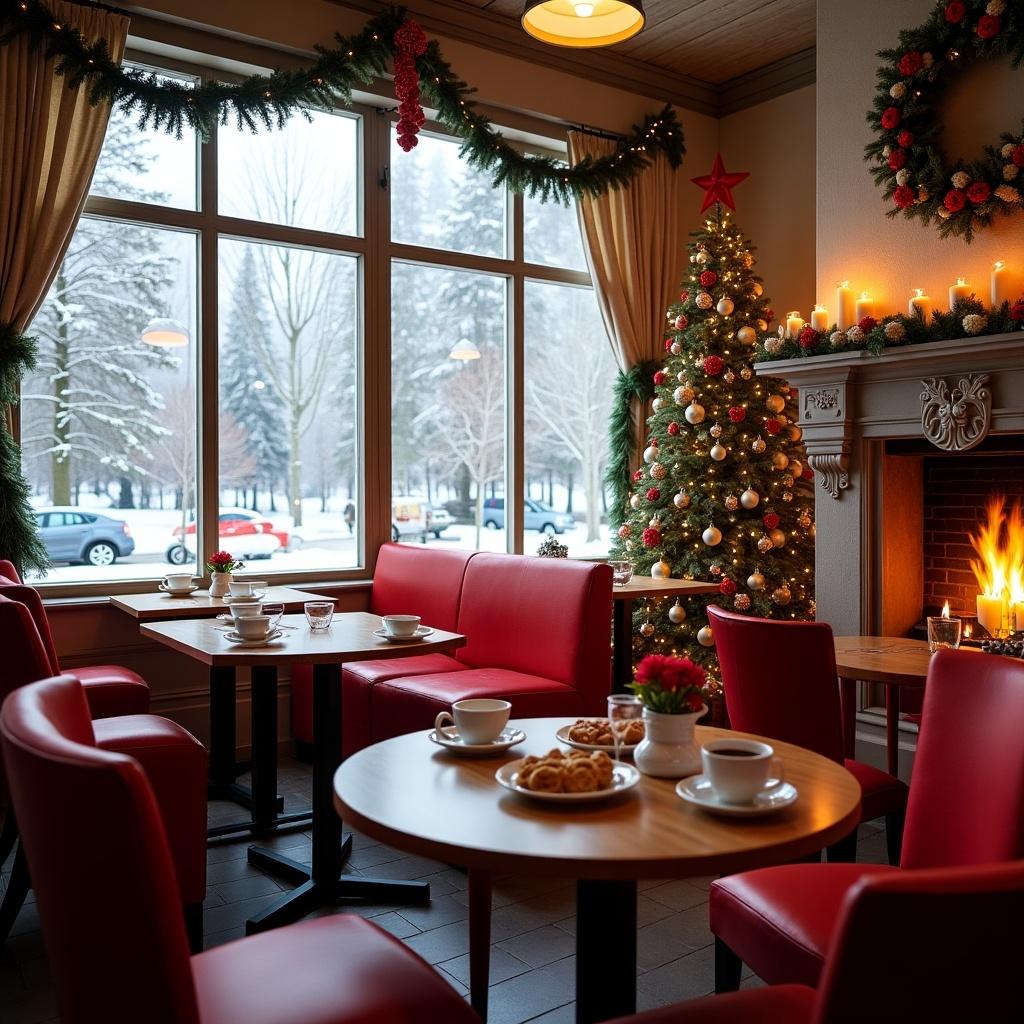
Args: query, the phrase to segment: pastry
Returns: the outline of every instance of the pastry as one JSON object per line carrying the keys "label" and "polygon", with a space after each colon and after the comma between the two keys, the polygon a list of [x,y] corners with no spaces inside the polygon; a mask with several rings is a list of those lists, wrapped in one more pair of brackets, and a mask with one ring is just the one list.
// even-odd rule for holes
{"label": "pastry", "polygon": [[610,788],[613,780],[613,762],[602,750],[589,753],[577,750],[564,754],[559,750],[552,750],[542,757],[530,755],[524,759],[517,773],[516,782],[523,788],[537,792],[564,793],[585,793]]}
{"label": "pastry", "polygon": [[579,719],[568,728],[568,738],[575,742],[596,746],[614,747],[615,741],[614,731],[619,734],[621,743],[631,745],[639,743],[644,738],[644,726],[642,721],[635,719],[617,721],[613,724],[607,719]]}

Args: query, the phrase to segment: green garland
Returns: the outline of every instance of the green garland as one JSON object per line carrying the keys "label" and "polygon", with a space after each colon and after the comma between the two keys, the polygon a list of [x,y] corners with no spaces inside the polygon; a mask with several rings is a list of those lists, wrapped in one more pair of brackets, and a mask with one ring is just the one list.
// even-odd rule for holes
{"label": "green garland", "polygon": [[610,527],[613,531],[617,530],[624,520],[631,488],[631,461],[636,451],[632,405],[634,398],[643,405],[652,400],[655,394],[653,375],[660,367],[659,363],[645,360],[626,371],[620,371],[613,386],[613,404],[609,423],[608,462],[605,474],[605,483],[610,492],[608,511]]}
{"label": "green garland", "polygon": [[920,314],[887,316],[880,321],[871,316],[849,329],[841,332],[835,324],[829,331],[820,332],[806,327],[797,339],[768,338],[758,343],[754,361],[805,358],[847,351],[865,350],[877,356],[890,347],[902,347],[940,341],[1004,334],[1024,330],[1024,297],[1014,303],[1005,302],[999,307],[989,307],[973,296],[957,302],[953,311],[935,311],[927,323]]}
{"label": "green garland", "polygon": [[[75,28],[57,23],[51,10],[39,0],[0,0],[0,46],[21,35],[56,60],[57,72],[67,78],[69,87],[86,86],[91,104],[108,102],[137,117],[140,128],[152,127],[180,136],[187,127],[208,139],[218,124],[234,123],[253,132],[282,126],[290,116],[312,106],[352,105],[352,89],[385,75],[395,53],[394,34],[407,18],[404,8],[395,7],[370,20],[362,31],[347,38],[337,34],[335,48],[316,47],[318,56],[307,67],[251,76],[238,83],[209,82],[194,84],[166,80],[139,69],[125,69],[112,59],[104,42],[89,45]],[[570,167],[552,157],[525,155],[510,145],[470,98],[473,92],[452,70],[434,39],[416,62],[424,104],[437,110],[437,120],[463,139],[462,154],[471,166],[493,173],[493,185],[560,203],[622,187],[642,173],[659,151],[677,168],[685,153],[683,130],[670,106],[646,118],[619,142],[614,153],[595,159],[589,157]]]}
{"label": "green garland", "polygon": [[904,216],[938,226],[941,237],[960,236],[970,243],[975,231],[991,226],[997,216],[1021,212],[1020,172],[1024,164],[1024,123],[1016,133],[1002,133],[999,146],[987,146],[982,159],[949,161],[941,149],[941,103],[949,83],[978,61],[1005,58],[1016,68],[1024,61],[1024,5],[1018,0],[938,0],[925,24],[900,32],[898,48],[881,51],[875,99],[867,116],[874,138],[865,148],[865,159],[878,186],[892,205],[886,216]]}

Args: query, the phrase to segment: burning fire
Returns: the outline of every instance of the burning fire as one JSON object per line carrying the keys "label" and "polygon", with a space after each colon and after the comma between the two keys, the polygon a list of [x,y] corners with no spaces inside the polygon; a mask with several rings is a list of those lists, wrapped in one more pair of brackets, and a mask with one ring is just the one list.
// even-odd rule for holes
{"label": "burning fire", "polygon": [[1015,503],[1006,514],[1006,499],[1000,495],[989,499],[987,510],[987,522],[980,525],[977,533],[969,538],[979,557],[970,562],[983,596],[991,598],[1009,599],[1011,606],[1024,602],[1024,511],[1019,503]]}

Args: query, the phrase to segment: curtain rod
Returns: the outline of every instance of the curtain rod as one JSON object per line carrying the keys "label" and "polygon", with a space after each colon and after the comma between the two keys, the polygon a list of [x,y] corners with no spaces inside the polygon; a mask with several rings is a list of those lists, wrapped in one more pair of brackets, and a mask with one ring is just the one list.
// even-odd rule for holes
{"label": "curtain rod", "polygon": [[578,125],[570,124],[565,126],[574,131],[593,136],[617,142],[625,137],[621,134],[584,125]]}

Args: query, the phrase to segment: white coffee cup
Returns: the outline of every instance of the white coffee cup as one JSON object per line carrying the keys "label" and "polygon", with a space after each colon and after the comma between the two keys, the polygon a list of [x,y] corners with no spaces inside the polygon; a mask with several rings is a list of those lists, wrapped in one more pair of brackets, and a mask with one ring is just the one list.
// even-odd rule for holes
{"label": "white coffee cup", "polygon": [[435,728],[438,733],[450,722],[454,722],[460,739],[467,744],[482,744],[491,742],[499,736],[507,723],[510,715],[511,705],[507,700],[485,698],[457,700],[452,706],[452,712],[442,711],[435,720]]}
{"label": "white coffee cup", "polygon": [[235,619],[257,616],[262,615],[262,602],[258,600],[252,601],[230,601],[229,606],[231,613]]}
{"label": "white coffee cup", "polygon": [[229,591],[232,596],[244,596],[252,594],[252,582],[248,580],[241,580],[233,579],[228,582]]}
{"label": "white coffee cup", "polygon": [[190,589],[192,585],[193,577],[191,573],[173,573],[165,576],[162,582],[166,589],[172,591],[182,591]]}
{"label": "white coffee cup", "polygon": [[237,616],[234,621],[236,632],[245,639],[264,639],[270,631],[270,616],[263,615]]}
{"label": "white coffee cup", "polygon": [[383,627],[388,634],[395,637],[410,637],[414,636],[421,622],[421,617],[414,615],[384,615],[382,619]]}
{"label": "white coffee cup", "polygon": [[703,771],[717,797],[724,802],[732,804],[750,804],[755,796],[768,788],[775,788],[784,781],[781,760],[775,756],[773,746],[758,741],[740,738],[733,739],[723,738],[703,744],[701,750]]}

